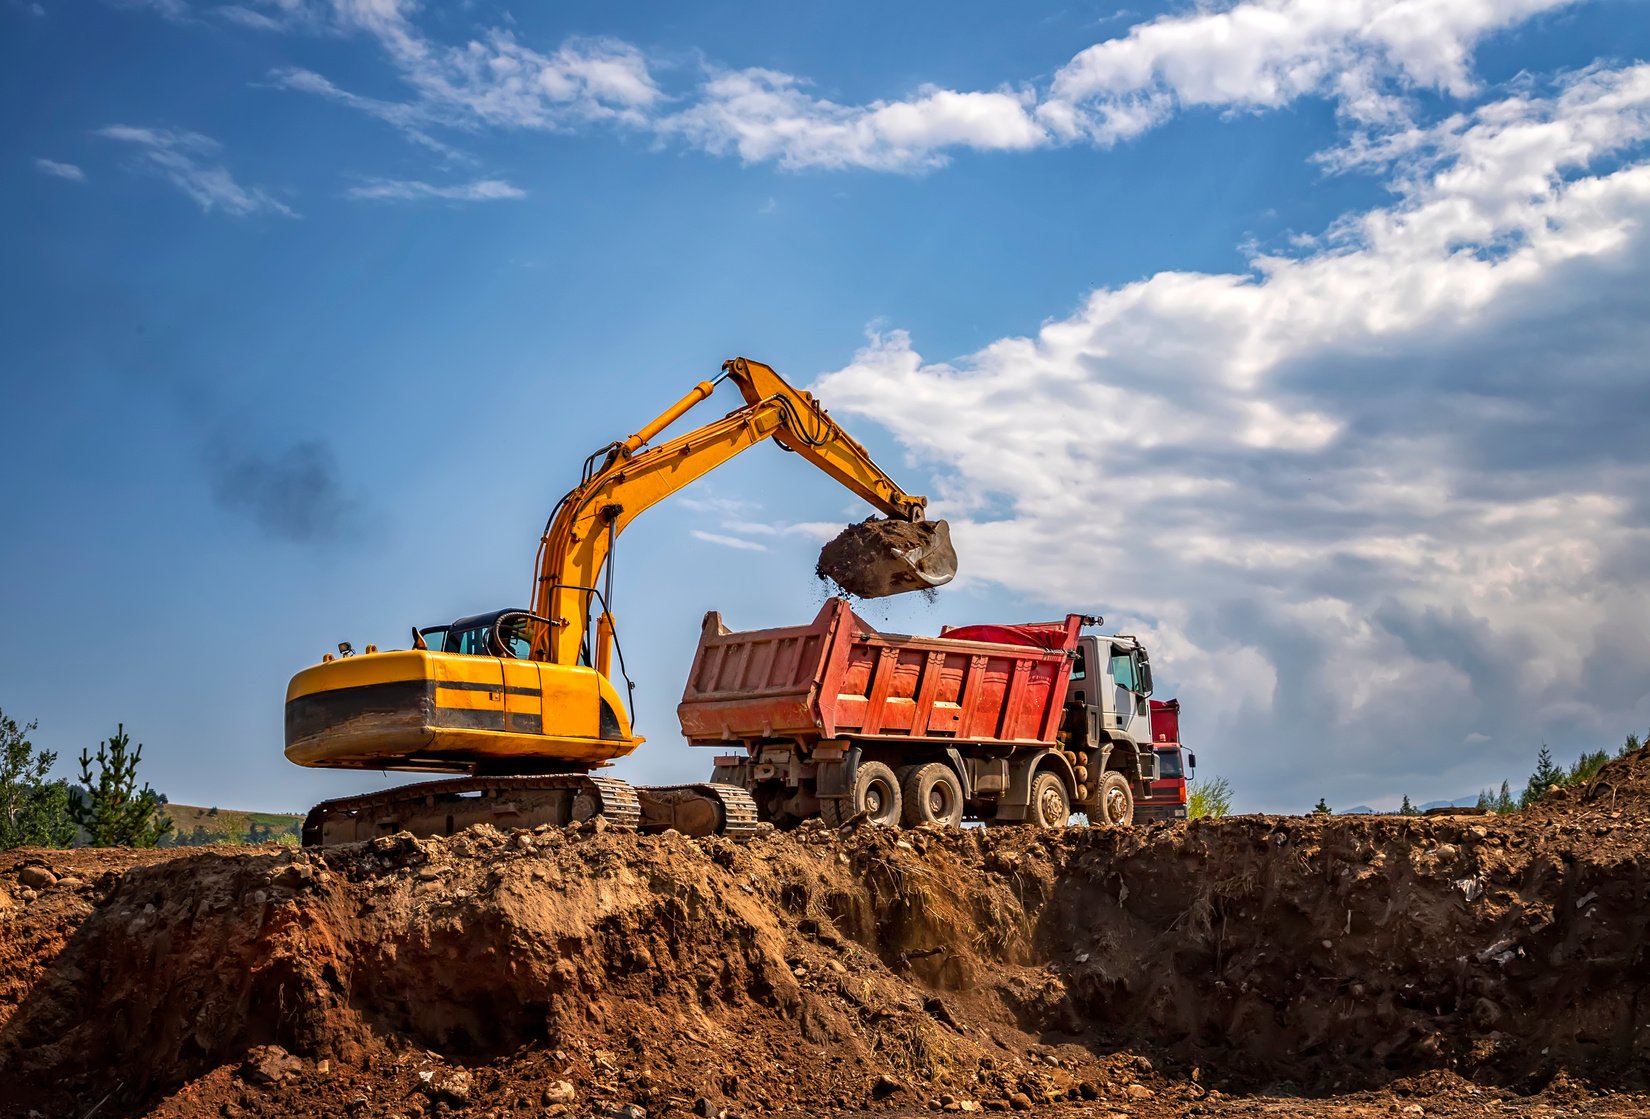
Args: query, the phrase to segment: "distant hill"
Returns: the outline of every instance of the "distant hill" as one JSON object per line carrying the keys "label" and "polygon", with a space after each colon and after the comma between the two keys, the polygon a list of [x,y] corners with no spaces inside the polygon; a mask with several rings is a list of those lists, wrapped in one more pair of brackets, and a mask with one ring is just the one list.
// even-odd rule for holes
{"label": "distant hill", "polygon": [[1437,808],[1450,808],[1475,807],[1478,802],[1478,795],[1474,794],[1473,796],[1451,800],[1439,800],[1426,802],[1418,806],[1422,812]]}
{"label": "distant hill", "polygon": [[1376,810],[1366,805],[1361,805],[1336,811],[1336,814],[1344,815],[1347,814],[1375,814]]}
{"label": "distant hill", "polygon": [[213,844],[240,844],[275,843],[294,846],[299,845],[303,816],[291,814],[255,812],[174,804],[167,804],[162,808],[173,824],[173,830],[163,840],[162,846],[197,846]]}

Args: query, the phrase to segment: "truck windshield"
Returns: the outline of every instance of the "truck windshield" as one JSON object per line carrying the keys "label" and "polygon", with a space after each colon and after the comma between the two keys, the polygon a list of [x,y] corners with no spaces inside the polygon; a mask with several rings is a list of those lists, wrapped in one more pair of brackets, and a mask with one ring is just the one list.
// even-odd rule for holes
{"label": "truck windshield", "polygon": [[1159,765],[1159,780],[1179,779],[1184,777],[1183,761],[1180,749],[1176,748],[1156,751]]}

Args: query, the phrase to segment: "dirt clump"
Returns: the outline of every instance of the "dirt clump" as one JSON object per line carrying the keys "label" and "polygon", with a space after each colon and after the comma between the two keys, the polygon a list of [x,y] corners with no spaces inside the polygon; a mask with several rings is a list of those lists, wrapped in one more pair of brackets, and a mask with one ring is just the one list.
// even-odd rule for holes
{"label": "dirt clump", "polygon": [[821,549],[815,576],[835,584],[851,596],[868,599],[912,591],[930,591],[950,581],[957,572],[957,558],[946,521],[906,521],[874,517],[848,527]]}
{"label": "dirt clump", "polygon": [[1508,817],[1247,817],[1123,829],[828,830],[816,824],[739,841],[621,834],[594,826],[501,833],[482,826],[441,841],[400,835],[323,851],[231,848],[88,863],[82,852],[21,852],[0,867],[0,1067],[8,1071],[0,1115],[202,1115],[747,1116],[771,1113],[1027,1110],[1070,1115],[1450,1114],[1644,1111],[1650,1048],[1649,755],[1607,766],[1616,808],[1581,790],[1570,807]]}

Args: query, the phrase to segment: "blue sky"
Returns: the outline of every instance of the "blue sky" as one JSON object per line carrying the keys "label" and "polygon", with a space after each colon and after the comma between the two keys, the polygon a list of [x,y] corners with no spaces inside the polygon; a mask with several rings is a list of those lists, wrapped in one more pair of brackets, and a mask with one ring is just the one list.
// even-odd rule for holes
{"label": "blue sky", "polygon": [[[1410,0],[1169,5],[636,6],[274,2],[8,3],[0,43],[6,94],[2,397],[10,465],[0,495],[0,587],[16,638],[0,647],[0,706],[67,759],[123,722],[146,747],[147,777],[176,801],[296,810],[375,780],[295,768],[280,753],[284,681],[339,640],[400,644],[408,627],[527,599],[538,531],[589,450],[628,433],[731,355],[748,354],[811,386],[901,482],[953,519],[965,575],[935,603],[891,601],[867,612],[893,630],[1098,610],[1155,645],[1161,691],[1179,691],[1204,771],[1228,774],[1249,810],[1452,797],[1526,773],[1543,739],[1562,757],[1649,726],[1650,416],[1650,10],[1641,2]],[[647,745],[622,771],[636,781],[702,777],[710,761],[676,742],[673,711],[703,611],[752,627],[811,617],[819,525],[863,515],[851,497],[796,460],[761,447],[637,524],[620,545],[618,607]]]}

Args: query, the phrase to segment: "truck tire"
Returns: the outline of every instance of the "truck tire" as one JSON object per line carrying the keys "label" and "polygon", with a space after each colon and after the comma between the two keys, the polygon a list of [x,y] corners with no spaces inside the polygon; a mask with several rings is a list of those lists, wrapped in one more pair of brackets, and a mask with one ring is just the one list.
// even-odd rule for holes
{"label": "truck tire", "polygon": [[850,793],[847,797],[821,798],[821,816],[829,825],[839,826],[863,812],[870,822],[893,827],[899,826],[902,813],[902,801],[899,782],[892,769],[883,763],[871,761],[859,763]]}
{"label": "truck tire", "polygon": [[1067,825],[1071,814],[1070,799],[1064,782],[1058,774],[1051,772],[1041,772],[1036,775],[1031,786],[1026,822],[1042,828],[1059,828]]}
{"label": "truck tire", "polygon": [[1094,811],[1090,815],[1090,824],[1108,826],[1130,826],[1134,817],[1134,798],[1131,784],[1123,774],[1114,770],[1105,773],[1102,777],[1093,802]]}
{"label": "truck tire", "polygon": [[901,769],[902,820],[907,827],[930,823],[948,827],[960,827],[964,810],[962,785],[954,771],[945,763],[931,762]]}

